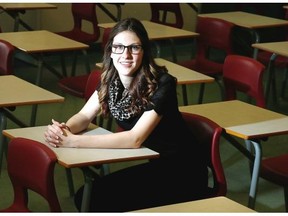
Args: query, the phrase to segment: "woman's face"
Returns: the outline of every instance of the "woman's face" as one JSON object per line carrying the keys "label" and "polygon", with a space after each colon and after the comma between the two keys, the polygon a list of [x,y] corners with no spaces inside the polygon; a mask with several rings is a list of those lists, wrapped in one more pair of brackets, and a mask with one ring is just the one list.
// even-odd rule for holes
{"label": "woman's face", "polygon": [[113,41],[112,48],[111,58],[113,59],[113,63],[118,72],[120,76],[133,76],[133,74],[137,71],[140,66],[142,62],[143,55],[143,51],[141,45],[142,45],[140,40],[134,32],[128,31],[123,31],[115,36]]}

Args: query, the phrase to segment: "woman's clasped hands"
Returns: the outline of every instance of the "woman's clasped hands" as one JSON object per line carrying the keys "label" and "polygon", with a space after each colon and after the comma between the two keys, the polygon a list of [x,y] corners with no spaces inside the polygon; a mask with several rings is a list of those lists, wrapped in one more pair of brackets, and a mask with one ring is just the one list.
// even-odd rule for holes
{"label": "woman's clasped hands", "polygon": [[59,123],[59,122],[52,119],[52,124],[48,125],[46,130],[44,134],[45,141],[51,146],[56,147],[74,147],[70,144],[72,143],[71,140],[73,135],[70,131],[69,127],[64,123]]}

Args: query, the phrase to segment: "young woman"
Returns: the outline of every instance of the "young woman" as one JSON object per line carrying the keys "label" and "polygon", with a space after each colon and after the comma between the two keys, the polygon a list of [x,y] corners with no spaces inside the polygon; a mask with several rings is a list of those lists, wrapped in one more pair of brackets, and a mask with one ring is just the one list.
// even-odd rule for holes
{"label": "young woman", "polygon": [[[202,198],[206,191],[208,178],[206,161],[197,142],[186,126],[178,109],[176,86],[176,79],[168,74],[166,67],[158,66],[152,56],[149,39],[146,31],[141,22],[133,18],[129,18],[119,22],[111,31],[105,50],[103,61],[103,71],[100,88],[95,92],[80,111],[69,119],[65,124],[53,120],[52,125],[48,125],[45,135],[46,142],[55,147],[90,148],[138,148],[143,145],[160,153],[160,157],[143,164],[137,165],[100,177],[96,177],[90,207],[90,211],[105,212],[122,212]],[[107,135],[77,135],[77,133],[84,130],[98,113],[105,116],[111,115],[115,118],[117,123],[124,131]],[[80,209],[83,187],[77,193],[75,197],[76,207]]]}

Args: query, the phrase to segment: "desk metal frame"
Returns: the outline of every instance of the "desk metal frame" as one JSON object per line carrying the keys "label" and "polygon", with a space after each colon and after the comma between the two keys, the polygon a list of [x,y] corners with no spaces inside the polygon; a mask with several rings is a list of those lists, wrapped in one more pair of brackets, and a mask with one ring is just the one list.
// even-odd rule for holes
{"label": "desk metal frame", "polygon": [[54,9],[58,8],[56,6],[52,4],[42,3],[1,3],[0,6],[0,8],[4,11],[15,20],[14,25],[14,30],[16,33],[19,29],[19,26],[20,24],[25,28],[30,31],[33,30],[28,24],[21,19],[20,14],[23,14],[27,11],[25,10],[30,10],[49,9]]}

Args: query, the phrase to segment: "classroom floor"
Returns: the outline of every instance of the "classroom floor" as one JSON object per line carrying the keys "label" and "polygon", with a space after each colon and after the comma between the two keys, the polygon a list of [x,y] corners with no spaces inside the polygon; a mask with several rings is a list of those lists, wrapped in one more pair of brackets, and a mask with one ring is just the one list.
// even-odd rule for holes
{"label": "classroom floor", "polygon": [[[230,144],[223,139],[221,143],[221,155],[228,185],[228,190],[227,197],[244,205],[248,204],[248,195],[250,179],[250,175],[248,167],[248,160],[241,154]],[[50,123],[52,118],[61,121],[65,121],[82,107],[84,103],[82,99],[66,94],[59,89],[57,85],[57,78],[45,69],[43,78],[42,87],[65,97],[65,103],[40,105],[39,104],[36,125],[46,125]],[[283,188],[272,184],[262,179],[259,180],[258,195],[256,202],[255,210],[261,212],[285,212],[284,202]],[[55,172],[55,178],[56,188],[61,207],[64,212],[76,212],[73,201],[73,197],[70,197],[68,189],[65,171],[63,167],[56,165]],[[272,137],[263,143],[263,152],[264,156],[271,156],[288,152],[288,146],[287,144],[288,138],[287,134],[282,136]],[[6,207],[12,202],[13,196],[13,192],[6,168],[6,159],[5,157],[0,178],[0,209]],[[15,74],[20,77],[31,82],[35,82],[37,68],[17,60],[15,63]],[[178,60],[190,58],[192,52],[193,44],[184,40],[176,44]],[[32,210],[38,212],[45,212],[49,211],[48,207],[44,200],[33,192],[30,192],[31,198],[29,204]],[[205,92],[204,103],[219,101],[221,100],[217,83],[208,84]],[[280,99],[278,104],[269,103],[268,108],[288,115],[288,102]],[[16,109],[14,113],[25,122],[29,122],[31,106],[23,106]],[[101,61],[100,47],[96,46],[88,52],[91,64],[91,69],[94,67],[95,63]],[[75,191],[83,184],[84,179],[80,169],[72,168]],[[187,86],[189,97],[189,104],[196,104],[199,85]],[[60,68],[60,59],[58,55],[47,55],[46,60],[57,68]],[[135,162],[131,162],[111,164],[110,168],[112,172],[115,170],[138,163],[144,162],[139,161]],[[77,75],[85,73],[85,67],[83,57],[79,56]],[[161,57],[171,59],[171,53],[169,49],[165,49],[164,43],[164,52],[161,53]],[[283,78],[283,70],[281,69],[277,75],[278,84]],[[68,71],[70,70],[71,56],[67,56],[67,65]],[[14,128],[18,126],[8,120],[8,128]],[[182,105],[181,89],[179,87],[179,105]]]}

